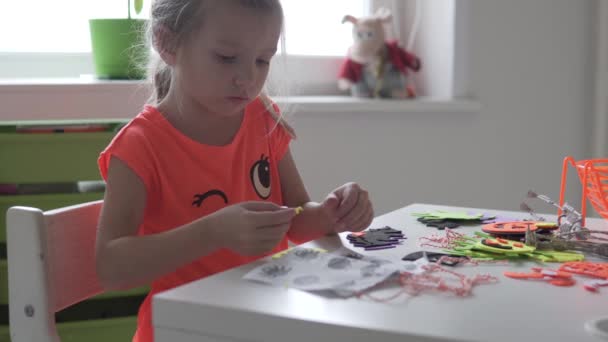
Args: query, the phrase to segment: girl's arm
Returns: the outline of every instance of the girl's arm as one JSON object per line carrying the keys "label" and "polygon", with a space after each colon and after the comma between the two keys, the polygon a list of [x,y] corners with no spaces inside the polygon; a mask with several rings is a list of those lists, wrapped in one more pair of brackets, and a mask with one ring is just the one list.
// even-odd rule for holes
{"label": "girl's arm", "polygon": [[332,219],[323,207],[321,203],[311,202],[300,175],[298,171],[289,149],[279,163],[279,173],[283,199],[285,205],[291,207],[296,207],[301,206],[305,209],[293,219],[288,235],[290,240],[298,244],[313,240],[334,232],[334,223]]}
{"label": "girl's arm", "polygon": [[203,219],[163,233],[143,236],[137,236],[138,229],[142,221],[146,199],[145,186],[139,177],[120,159],[112,157],[108,172],[107,185],[100,219],[96,244],[96,260],[98,277],[106,289],[120,289],[147,284],[154,280],[203,255],[209,254],[218,248],[217,243],[206,234],[208,221]]}
{"label": "girl's arm", "polygon": [[112,158],[110,162],[104,203],[100,219],[96,245],[96,266],[99,279],[106,289],[127,288],[148,283],[196,259],[209,254],[220,248],[227,248],[239,254],[252,256],[267,254],[283,239],[291,224],[295,211],[270,202],[249,201],[231,205],[179,227],[175,227],[162,233],[141,236],[137,236],[138,227],[141,225],[146,201],[146,191],[143,182],[127,165],[117,158]]}

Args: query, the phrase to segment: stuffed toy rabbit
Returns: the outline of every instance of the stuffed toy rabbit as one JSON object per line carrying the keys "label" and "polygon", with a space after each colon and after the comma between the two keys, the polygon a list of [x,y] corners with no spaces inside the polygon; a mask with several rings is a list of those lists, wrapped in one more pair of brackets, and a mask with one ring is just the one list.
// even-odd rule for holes
{"label": "stuffed toy rabbit", "polygon": [[415,90],[407,78],[410,70],[416,72],[421,68],[420,58],[400,47],[396,41],[387,41],[384,28],[384,24],[392,22],[392,15],[387,9],[381,8],[372,16],[360,18],[356,18],[350,15],[346,15],[342,22],[349,22],[353,24],[353,35],[354,43],[349,49],[347,57],[343,62],[339,74],[338,87],[342,90],[346,91],[350,90],[351,95],[357,97],[406,98],[412,98],[416,96]]}

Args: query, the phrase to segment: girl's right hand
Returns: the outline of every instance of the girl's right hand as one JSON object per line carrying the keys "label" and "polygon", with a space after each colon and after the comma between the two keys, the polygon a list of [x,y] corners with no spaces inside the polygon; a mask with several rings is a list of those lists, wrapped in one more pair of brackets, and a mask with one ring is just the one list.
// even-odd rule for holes
{"label": "girl's right hand", "polygon": [[260,255],[272,251],[284,237],[290,227],[291,222],[296,213],[294,208],[286,208],[270,202],[258,202],[250,201],[232,205],[217,211],[209,216],[211,225],[210,231],[212,240],[221,248],[227,248],[241,255]]}

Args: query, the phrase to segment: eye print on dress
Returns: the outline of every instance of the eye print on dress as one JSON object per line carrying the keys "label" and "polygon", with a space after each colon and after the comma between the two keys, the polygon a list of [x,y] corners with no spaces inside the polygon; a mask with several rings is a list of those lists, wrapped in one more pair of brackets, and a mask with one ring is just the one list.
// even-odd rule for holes
{"label": "eye print on dress", "polygon": [[196,194],[194,195],[194,199],[191,206],[195,206],[200,207],[205,199],[212,196],[218,196],[222,198],[224,200],[225,204],[228,204],[228,199],[226,195],[221,190],[217,190],[216,189],[205,192],[204,194]]}
{"label": "eye print on dress", "polygon": [[259,197],[263,199],[267,199],[270,197],[271,191],[270,168],[270,164],[267,157],[262,154],[259,160],[251,167],[250,172],[250,176],[252,184],[255,190]]}

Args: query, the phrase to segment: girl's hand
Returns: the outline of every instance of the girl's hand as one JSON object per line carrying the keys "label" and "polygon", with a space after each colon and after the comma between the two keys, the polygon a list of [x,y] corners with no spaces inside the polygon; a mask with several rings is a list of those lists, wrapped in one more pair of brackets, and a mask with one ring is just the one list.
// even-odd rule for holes
{"label": "girl's hand", "polygon": [[229,249],[242,255],[260,255],[272,251],[284,237],[290,226],[292,220],[296,213],[294,208],[285,208],[270,202],[255,202],[251,201],[240,203],[226,207],[210,215],[211,220],[210,237],[219,247]]}
{"label": "girl's hand", "polygon": [[321,205],[322,208],[333,224],[333,229],[336,232],[351,231],[361,231],[367,228],[371,223],[374,217],[374,213],[368,192],[355,183],[348,183],[331,192],[326,198]]}

